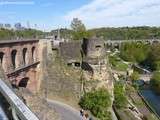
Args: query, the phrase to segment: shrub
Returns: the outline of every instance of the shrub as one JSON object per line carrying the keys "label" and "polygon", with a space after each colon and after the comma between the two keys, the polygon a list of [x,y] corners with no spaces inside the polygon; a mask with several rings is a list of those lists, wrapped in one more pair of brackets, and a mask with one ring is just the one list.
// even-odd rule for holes
{"label": "shrub", "polygon": [[90,110],[93,115],[98,118],[102,120],[109,120],[111,116],[107,109],[108,108],[111,106],[111,100],[110,95],[106,89],[100,89],[98,90],[92,91],[85,94],[81,99],[79,103],[82,108],[86,110]]}
{"label": "shrub", "polygon": [[151,85],[154,90],[159,93],[160,89],[160,72],[154,72],[153,76],[152,77],[150,83],[151,81]]}
{"label": "shrub", "polygon": [[131,76],[131,80],[135,81],[136,80],[140,79],[138,78],[140,77],[138,72],[136,71],[134,71]]}
{"label": "shrub", "polygon": [[127,103],[127,99],[125,93],[124,85],[122,83],[118,82],[116,82],[114,88],[114,98],[115,96],[114,105],[118,108],[122,108],[126,107],[128,102]]}

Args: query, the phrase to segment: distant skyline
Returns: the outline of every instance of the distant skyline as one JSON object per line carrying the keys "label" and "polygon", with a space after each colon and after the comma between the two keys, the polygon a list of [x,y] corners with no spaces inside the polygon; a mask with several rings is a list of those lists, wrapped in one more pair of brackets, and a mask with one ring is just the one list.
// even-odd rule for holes
{"label": "distant skyline", "polygon": [[71,20],[75,17],[77,17],[83,21],[87,28],[107,27],[111,27],[134,26],[160,26],[160,0],[0,0],[0,23],[9,23],[13,25],[18,22],[27,27],[28,22],[33,28],[36,23],[38,29],[47,31],[58,28],[65,27],[69,28]]}

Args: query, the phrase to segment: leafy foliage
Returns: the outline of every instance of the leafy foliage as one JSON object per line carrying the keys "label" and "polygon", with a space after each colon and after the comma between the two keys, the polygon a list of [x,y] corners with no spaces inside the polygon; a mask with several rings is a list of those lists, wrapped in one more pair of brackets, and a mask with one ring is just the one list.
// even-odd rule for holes
{"label": "leafy foliage", "polygon": [[93,115],[98,118],[102,120],[110,120],[110,114],[107,110],[107,107],[108,109],[111,105],[111,100],[110,95],[106,89],[100,89],[98,90],[89,92],[84,95],[81,99],[79,103],[82,108],[88,110],[90,110]]}
{"label": "leafy foliage", "polygon": [[134,62],[140,63],[146,60],[149,54],[150,49],[148,48],[150,48],[149,45],[148,45],[141,43],[124,43],[126,44],[122,44],[120,55],[124,60]]}
{"label": "leafy foliage", "polygon": [[127,99],[125,93],[125,91],[124,84],[120,83],[121,82],[116,82],[114,88],[114,94],[115,98],[114,103],[115,106],[120,109],[121,108],[127,107],[126,106],[128,102],[127,101]]}
{"label": "leafy foliage", "polygon": [[137,39],[145,39],[160,38],[160,27],[153,27],[144,26],[140,27],[128,27],[112,28],[102,28],[92,29],[88,31],[91,32],[95,34],[99,37],[102,36],[107,40],[107,39],[114,40],[122,40],[126,39],[124,40]]}
{"label": "leafy foliage", "polygon": [[109,61],[114,69],[122,71],[126,71],[128,67],[128,65],[124,63],[123,62],[119,57],[115,55],[116,56],[109,56]]}
{"label": "leafy foliage", "polygon": [[136,71],[134,71],[131,76],[131,80],[135,81],[136,80],[140,79],[138,78],[140,77],[138,72]]}
{"label": "leafy foliage", "polygon": [[76,32],[81,31],[85,31],[86,30],[85,26],[82,22],[82,21],[77,18],[73,18],[72,23],[71,21],[71,26],[72,30]]}
{"label": "leafy foliage", "polygon": [[160,70],[160,44],[158,43],[153,43],[152,45],[148,45],[143,43],[126,43],[122,44],[120,51],[120,57],[125,60],[128,61],[133,62],[143,65],[147,66],[146,65],[150,66],[150,69],[155,70]]}
{"label": "leafy foliage", "polygon": [[155,89],[156,92],[160,93],[159,90],[160,92],[160,72],[154,72],[154,73],[151,79],[151,85],[153,89]]}
{"label": "leafy foliage", "polygon": [[[102,37],[106,40],[123,40],[140,39],[149,39],[158,38],[156,39],[160,38],[160,27],[153,27],[144,26],[140,27],[128,27],[112,28],[99,28],[95,29],[85,30],[87,33],[86,37],[87,35],[91,36],[89,35],[94,35],[98,37]],[[74,38],[74,33],[75,33],[73,29],[71,30],[67,29],[66,28],[64,33],[62,30],[61,35],[64,39],[67,35],[68,37],[69,39],[72,35]],[[82,22],[81,20],[80,26],[82,26],[83,30],[82,28],[81,31],[84,31],[84,24],[81,24]],[[77,28],[79,28],[78,26]],[[79,25],[79,22],[78,23]]]}
{"label": "leafy foliage", "polygon": [[151,47],[150,54],[148,58],[148,60],[150,63],[153,70],[160,70],[160,51],[159,53],[160,49],[160,44],[153,44]]}
{"label": "leafy foliage", "polygon": [[82,21],[77,18],[73,18],[73,19],[71,23],[71,27],[73,31],[73,40],[81,40],[82,39],[91,36],[89,34],[86,30],[85,26],[82,22]]}
{"label": "leafy foliage", "polygon": [[4,40],[8,39],[9,41],[9,39],[24,38],[35,38],[36,36],[40,36],[39,37],[45,34],[41,31],[36,30],[32,29],[28,29],[19,31],[17,29],[17,31],[5,29],[0,29],[0,40]]}

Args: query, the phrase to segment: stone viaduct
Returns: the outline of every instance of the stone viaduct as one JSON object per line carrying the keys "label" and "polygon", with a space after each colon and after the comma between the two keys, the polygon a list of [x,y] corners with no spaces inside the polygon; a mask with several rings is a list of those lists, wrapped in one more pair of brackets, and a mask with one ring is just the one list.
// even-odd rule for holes
{"label": "stone viaduct", "polygon": [[106,40],[105,43],[106,47],[111,49],[114,48],[120,49],[121,45],[124,43],[128,43],[135,42],[140,43],[151,44],[160,43],[160,39],[147,39],[141,40],[143,39],[139,40]]}
{"label": "stone viaduct", "polygon": [[33,39],[31,40],[17,40],[1,41],[0,44],[0,62],[6,77],[10,82],[13,87],[19,88],[24,87],[22,88],[27,88],[31,91],[34,92],[38,91],[40,84],[39,78],[38,72],[39,74],[39,62],[40,64],[38,52],[39,44],[39,40],[35,39],[33,41]]}

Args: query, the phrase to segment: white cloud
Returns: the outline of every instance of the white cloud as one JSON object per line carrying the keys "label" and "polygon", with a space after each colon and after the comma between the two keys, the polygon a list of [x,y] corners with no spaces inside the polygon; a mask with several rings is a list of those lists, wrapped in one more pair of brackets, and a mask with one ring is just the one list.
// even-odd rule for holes
{"label": "white cloud", "polygon": [[70,21],[75,17],[77,17],[87,24],[86,25],[90,28],[92,27],[111,26],[116,26],[114,27],[123,26],[127,26],[146,25],[156,25],[160,26],[160,13],[159,15],[160,9],[160,0],[93,0],[93,1],[86,5],[82,6],[79,8],[71,11],[67,13],[64,17],[66,21]]}

